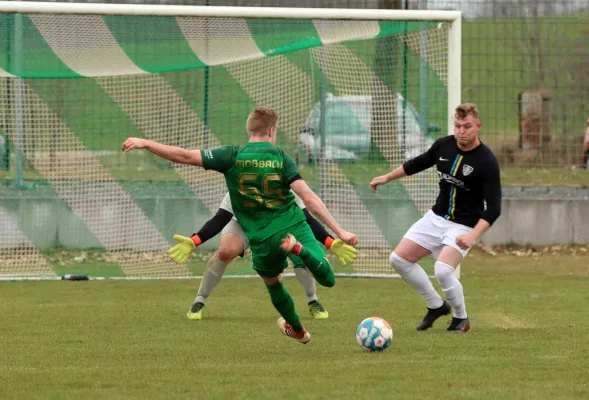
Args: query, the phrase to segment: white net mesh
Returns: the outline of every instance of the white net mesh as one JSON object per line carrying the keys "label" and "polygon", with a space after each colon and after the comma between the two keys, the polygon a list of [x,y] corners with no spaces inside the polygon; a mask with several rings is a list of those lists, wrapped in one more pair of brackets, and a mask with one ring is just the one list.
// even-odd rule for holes
{"label": "white net mesh", "polygon": [[[0,67],[8,77],[0,78],[2,131],[5,150],[0,152],[0,277],[57,276],[70,272],[98,276],[159,277],[199,275],[218,238],[204,244],[186,266],[174,265],[166,255],[174,234],[192,235],[215,213],[226,190],[222,175],[197,168],[172,164],[143,151],[122,154],[119,147],[126,136],[137,136],[185,148],[205,148],[245,143],[244,121],[253,107],[263,105],[280,110],[278,144],[299,161],[302,175],[322,198],[341,225],[359,236],[360,257],[354,265],[336,271],[354,274],[391,274],[387,255],[407,228],[431,206],[435,195],[435,172],[427,172],[384,188],[375,195],[369,192],[369,180],[427,149],[435,138],[446,134],[448,27],[415,22],[312,21],[39,15],[25,16],[1,15],[0,29],[19,29],[20,53],[11,54],[12,59]],[[239,261],[227,273],[252,274],[248,257]]]}

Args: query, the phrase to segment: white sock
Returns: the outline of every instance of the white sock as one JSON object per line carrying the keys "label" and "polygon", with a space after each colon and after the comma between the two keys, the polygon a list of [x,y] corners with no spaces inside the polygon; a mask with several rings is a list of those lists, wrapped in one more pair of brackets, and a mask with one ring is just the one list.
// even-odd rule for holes
{"label": "white sock", "polygon": [[218,284],[223,276],[226,270],[227,264],[219,259],[215,253],[209,260],[206,267],[198,292],[195,302],[200,302],[204,304],[206,303],[206,299]]}
{"label": "white sock", "polygon": [[457,318],[463,319],[467,318],[465,307],[465,303],[463,291],[463,286],[454,274],[455,269],[451,266],[438,260],[435,264],[435,275],[438,280],[448,302],[453,308],[454,312],[453,316]]}
{"label": "white sock", "polygon": [[440,308],[443,304],[443,300],[439,294],[436,291],[423,268],[416,264],[403,259],[394,252],[392,252],[389,260],[391,265],[412,288],[417,291],[426,302],[428,308],[433,309]]}
{"label": "white sock", "polygon": [[307,303],[312,302],[310,301],[318,300],[316,293],[316,287],[315,280],[312,274],[305,268],[294,268],[296,278],[299,282],[303,288],[307,297]]}

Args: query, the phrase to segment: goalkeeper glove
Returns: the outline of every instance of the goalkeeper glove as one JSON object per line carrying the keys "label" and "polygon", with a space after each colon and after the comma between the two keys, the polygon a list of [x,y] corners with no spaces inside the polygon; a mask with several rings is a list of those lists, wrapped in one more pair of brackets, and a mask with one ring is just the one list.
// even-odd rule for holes
{"label": "goalkeeper glove", "polygon": [[173,261],[179,264],[185,264],[192,252],[197,246],[201,244],[201,241],[198,235],[194,235],[190,238],[175,234],[173,239],[179,242],[179,244],[177,244],[168,250],[168,254]]}
{"label": "goalkeeper glove", "polygon": [[357,257],[358,250],[353,247],[346,244],[343,240],[339,239],[332,240],[329,246],[330,251],[336,255],[340,262],[344,265],[353,263]]}

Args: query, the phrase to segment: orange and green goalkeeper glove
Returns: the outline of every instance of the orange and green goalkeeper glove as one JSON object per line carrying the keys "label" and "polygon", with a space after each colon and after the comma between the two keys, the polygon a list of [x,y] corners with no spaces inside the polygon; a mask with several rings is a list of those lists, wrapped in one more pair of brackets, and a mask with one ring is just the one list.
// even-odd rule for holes
{"label": "orange and green goalkeeper glove", "polygon": [[345,242],[340,239],[334,239],[328,247],[332,253],[334,253],[342,264],[342,265],[351,264],[355,261],[357,257],[358,251],[357,249],[351,246],[346,244]]}
{"label": "orange and green goalkeeper glove", "polygon": [[191,254],[193,250],[195,250],[197,246],[201,244],[201,241],[198,235],[194,235],[191,237],[185,237],[177,234],[172,238],[180,243],[177,244],[168,250],[168,254],[173,261],[179,264],[183,264],[187,261]]}

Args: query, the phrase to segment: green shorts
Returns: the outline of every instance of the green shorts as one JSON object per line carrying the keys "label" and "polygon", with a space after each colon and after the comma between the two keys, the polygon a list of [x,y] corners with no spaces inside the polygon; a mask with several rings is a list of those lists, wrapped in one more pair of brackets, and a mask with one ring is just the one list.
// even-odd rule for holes
{"label": "green shorts", "polygon": [[253,261],[253,268],[260,276],[267,277],[275,277],[282,273],[287,267],[287,257],[291,259],[296,267],[303,267],[305,264],[301,258],[292,254],[287,253],[280,248],[283,239],[290,233],[310,251],[323,257],[325,253],[319,242],[315,238],[313,232],[305,220],[274,234],[262,242],[255,244],[250,244],[251,248]]}

